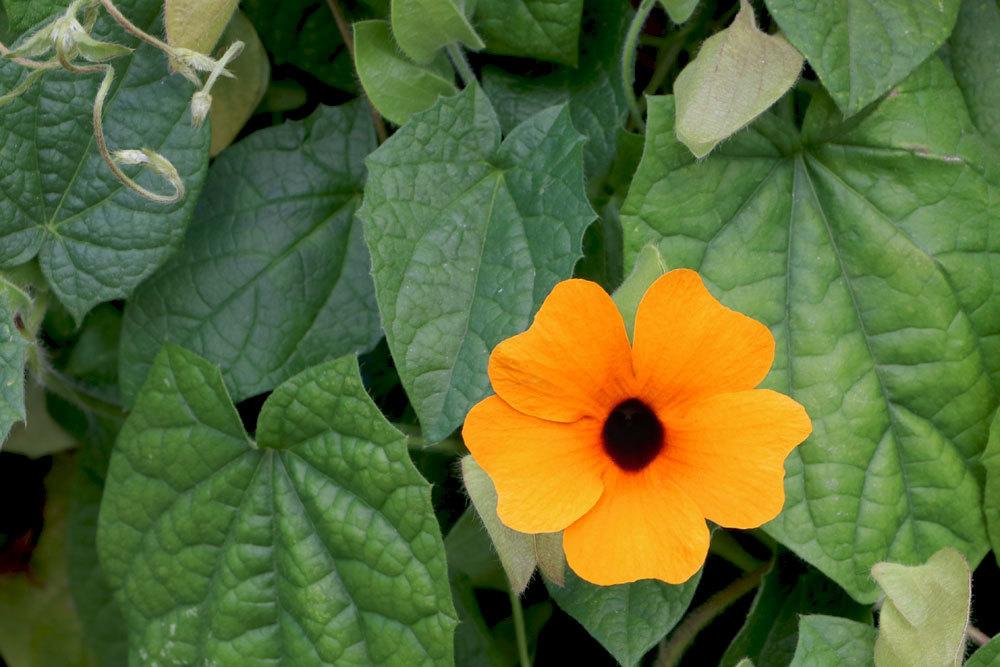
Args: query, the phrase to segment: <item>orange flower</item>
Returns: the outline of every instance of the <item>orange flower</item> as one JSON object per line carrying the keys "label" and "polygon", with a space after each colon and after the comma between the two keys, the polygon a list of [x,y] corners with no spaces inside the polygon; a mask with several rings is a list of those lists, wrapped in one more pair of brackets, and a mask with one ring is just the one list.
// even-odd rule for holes
{"label": "orange flower", "polygon": [[484,399],[469,412],[463,432],[468,449],[497,486],[499,519],[511,528],[528,533],[565,531],[563,541],[568,563],[581,578],[602,586],[652,578],[678,584],[690,578],[704,564],[710,539],[706,519],[725,527],[756,528],[779,514],[784,501],[784,459],[812,430],[803,406],[783,394],[754,388],[766,377],[774,358],[774,340],[767,326],[723,306],[708,293],[696,271],[675,270],[659,278],[647,291],[638,308],[631,346],[620,314],[611,298],[595,283],[574,279],[559,283],[545,301],[528,331],[500,343],[490,356],[489,376],[497,395]]}

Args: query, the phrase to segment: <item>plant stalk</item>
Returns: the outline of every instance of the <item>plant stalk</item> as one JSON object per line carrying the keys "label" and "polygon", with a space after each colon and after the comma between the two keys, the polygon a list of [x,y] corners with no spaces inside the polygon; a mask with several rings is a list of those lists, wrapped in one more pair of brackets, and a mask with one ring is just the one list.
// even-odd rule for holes
{"label": "plant stalk", "polygon": [[508,590],[512,611],[512,619],[514,626],[520,666],[523,667],[531,667],[531,661],[527,644],[527,636],[526,632],[523,608],[518,595],[514,591],[512,586],[508,585]]}
{"label": "plant stalk", "polygon": [[632,120],[641,131],[645,131],[645,125],[641,110],[634,91],[636,54],[640,35],[644,25],[655,4],[656,0],[642,0],[629,26],[625,39],[621,62],[622,76],[625,86],[625,93]]}

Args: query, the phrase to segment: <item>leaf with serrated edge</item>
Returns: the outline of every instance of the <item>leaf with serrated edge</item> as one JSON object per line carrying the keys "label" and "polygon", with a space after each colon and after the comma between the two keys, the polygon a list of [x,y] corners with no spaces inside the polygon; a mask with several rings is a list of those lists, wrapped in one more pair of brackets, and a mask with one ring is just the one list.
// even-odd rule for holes
{"label": "leaf with serrated edge", "polygon": [[395,124],[402,126],[414,113],[428,109],[439,97],[453,95],[457,90],[453,83],[429,68],[414,64],[400,55],[391,35],[388,23],[384,21],[365,21],[354,24],[354,34],[358,75],[367,96],[382,115]]}
{"label": "leaf with serrated edge", "polygon": [[788,40],[804,55],[842,111],[851,116],[889,91],[891,87],[904,79],[945,42],[954,25],[961,0],[935,0],[931,2],[905,0],[764,0],[767,8]]}
{"label": "leaf with serrated edge", "polygon": [[596,586],[581,579],[568,569],[564,586],[547,585],[550,594],[560,608],[575,619],[625,667],[632,667],[678,623],[688,608],[701,577],[701,570],[683,585],[672,585],[652,580],[609,586]]}
{"label": "leaf with serrated edge", "polygon": [[617,152],[619,133],[627,113],[624,85],[618,63],[630,14],[628,3],[623,0],[588,0],[584,7],[584,22],[593,26],[594,36],[582,42],[578,67],[559,67],[544,76],[529,77],[490,66],[483,69],[483,86],[495,108],[503,129],[507,132],[534,114],[553,105],[564,103],[568,105],[574,126],[588,138],[583,148],[587,177],[602,177],[608,170]]}
{"label": "leaf with serrated edge", "polygon": [[853,667],[868,667],[874,664],[872,656],[875,642],[875,629],[870,625],[842,618],[820,615],[810,615],[801,617],[796,651],[789,667],[831,667],[837,665],[849,665]]}
{"label": "leaf with serrated edge", "polygon": [[959,667],[966,649],[966,630],[969,620],[971,597],[971,573],[968,564],[960,552],[949,548],[937,552],[923,565],[910,566],[887,562],[877,563],[872,569],[872,575],[887,596],[879,612],[879,632],[875,647],[875,663],[877,667],[907,667],[918,664],[928,667]]}
{"label": "leaf with serrated edge", "polygon": [[584,192],[581,136],[574,130],[565,106],[542,111],[513,130],[501,144],[499,124],[483,92],[475,86],[420,113],[368,158],[369,175],[362,211],[382,320],[398,371],[428,440],[442,439],[458,427],[473,404],[488,394],[487,361],[490,350],[501,341],[524,330],[545,296],[559,280],[569,278],[581,251],[582,235],[594,216]]}
{"label": "leaf with serrated edge", "polygon": [[471,49],[476,50],[483,48],[484,44],[458,5],[452,0],[392,0],[390,14],[393,35],[403,52],[415,62],[422,64],[430,63],[441,48],[457,43],[462,44]]}
{"label": "leaf with serrated edge", "polygon": [[311,364],[371,347],[379,339],[379,320],[370,273],[370,261],[355,212],[365,180],[364,158],[375,146],[374,132],[365,102],[357,101],[338,107],[322,107],[306,120],[259,131],[223,153],[215,163],[184,247],[127,305],[120,368],[123,397],[132,400],[161,344],[168,341],[183,345],[221,366],[229,389],[238,401],[270,389]]}
{"label": "leaf with serrated edge", "polygon": [[749,123],[776,102],[797,80],[803,64],[802,55],[780,35],[768,35],[757,28],[753,9],[747,0],[740,0],[740,11],[729,27],[706,40],[695,59],[682,70],[674,83],[677,112],[676,132],[679,139],[698,157],[706,155],[719,143]]}
{"label": "leaf with serrated edge", "polygon": [[563,64],[575,67],[578,61],[581,18],[583,0],[478,0],[476,7],[476,28],[485,42],[486,50],[492,53],[534,58]]}
{"label": "leaf with serrated edge", "polygon": [[623,209],[627,256],[632,258],[646,243],[656,242],[669,266],[696,268],[723,303],[770,325],[777,341],[776,360],[765,386],[790,394],[807,408],[814,425],[813,435],[786,459],[785,511],[766,527],[768,532],[848,590],[858,601],[871,602],[879,595],[868,570],[878,560],[921,561],[945,546],[956,546],[975,564],[987,551],[977,467],[1000,382],[1000,339],[994,332],[1000,313],[1000,284],[991,279],[991,262],[1000,248],[1000,235],[993,234],[1000,194],[979,165],[988,162],[955,82],[941,62],[933,58],[869,114],[844,124],[830,101],[818,97],[807,112],[803,134],[770,113],[698,163],[672,135],[673,99],[651,98],[646,150]]}
{"label": "leaf with serrated edge", "polygon": [[111,461],[99,519],[98,547],[103,569],[120,599],[130,634],[130,663],[263,665],[285,660],[288,664],[387,665],[446,665],[452,663],[454,616],[441,536],[431,505],[430,487],[409,460],[405,438],[386,421],[364,390],[355,358],[344,358],[313,367],[284,383],[264,402],[254,443],[246,434],[216,367],[189,352],[169,344],[160,354],[117,441]]}
{"label": "leaf with serrated edge", "polygon": [[[195,130],[190,125],[191,85],[179,76],[169,76],[164,54],[145,44],[128,57],[115,59],[116,79],[108,99],[104,125],[111,148],[150,147],[174,163],[188,192],[183,202],[168,206],[145,201],[118,181],[100,157],[92,137],[92,104],[101,76],[51,72],[0,114],[0,165],[15,165],[19,168],[0,168],[0,266],[15,266],[36,257],[54,293],[79,322],[96,303],[126,297],[177,248],[196,203],[207,168],[209,129]],[[139,27],[156,34],[163,3],[157,0],[122,0],[117,6]],[[102,15],[94,32],[98,39],[136,46],[137,40],[121,30],[112,20]],[[0,63],[0,90],[12,90],[26,70],[9,61]],[[143,186],[158,192],[169,186],[145,171],[135,177]]]}

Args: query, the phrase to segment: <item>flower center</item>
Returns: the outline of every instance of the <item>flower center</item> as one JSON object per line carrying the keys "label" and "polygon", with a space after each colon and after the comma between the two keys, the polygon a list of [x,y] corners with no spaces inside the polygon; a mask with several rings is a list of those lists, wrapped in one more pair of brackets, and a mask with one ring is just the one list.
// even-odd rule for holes
{"label": "flower center", "polygon": [[630,398],[617,405],[610,413],[605,421],[602,433],[604,449],[618,467],[628,471],[638,471],[650,464],[665,446],[665,434],[662,424],[652,409],[639,399]]}

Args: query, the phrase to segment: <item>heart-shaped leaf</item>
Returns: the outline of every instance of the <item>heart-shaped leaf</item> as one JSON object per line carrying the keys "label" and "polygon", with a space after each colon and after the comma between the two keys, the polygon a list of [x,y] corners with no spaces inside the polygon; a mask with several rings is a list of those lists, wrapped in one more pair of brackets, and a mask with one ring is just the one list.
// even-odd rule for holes
{"label": "heart-shaped leaf", "polygon": [[119,437],[111,461],[99,520],[98,546],[103,568],[121,601],[129,631],[131,663],[264,665],[283,660],[291,664],[451,665],[455,618],[441,537],[431,504],[430,487],[410,462],[404,437],[386,421],[363,389],[355,358],[344,358],[313,367],[280,386],[263,404],[254,443],[244,430],[217,368],[189,352],[168,344],[160,354]]}
{"label": "heart-shaped leaf", "polygon": [[414,61],[421,64],[429,64],[441,48],[458,42],[474,50],[482,49],[484,45],[481,39],[469,22],[459,5],[453,0],[391,0],[391,15],[392,33],[403,52]]}
{"label": "heart-shaped leaf", "polygon": [[476,4],[476,27],[486,46],[486,50],[492,53],[534,58],[563,64],[575,67],[578,63],[581,16],[584,0],[478,0]]}

